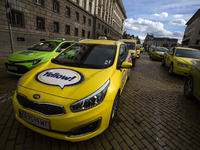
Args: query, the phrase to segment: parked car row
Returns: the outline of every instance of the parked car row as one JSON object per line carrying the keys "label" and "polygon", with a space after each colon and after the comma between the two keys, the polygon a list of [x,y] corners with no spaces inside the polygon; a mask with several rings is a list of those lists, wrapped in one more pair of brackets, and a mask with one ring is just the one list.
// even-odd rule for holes
{"label": "parked car row", "polygon": [[13,105],[17,120],[27,127],[35,131],[48,136],[64,140],[72,141],[74,142],[86,140],[99,134],[114,123],[120,96],[127,81],[130,77],[130,68],[132,65],[132,57],[126,44],[122,41],[102,40],[82,40],[78,42],[72,41],[66,41],[58,40],[54,41],[43,41],[25,50],[10,55],[5,63],[8,73],[19,75],[23,74],[18,83],[17,88],[13,97]]}
{"label": "parked car row", "polygon": [[166,66],[168,67],[168,71],[170,75],[176,74],[186,76],[184,87],[184,95],[188,98],[192,98],[194,97],[200,101],[200,52],[198,49],[179,47],[173,47],[168,50],[167,48],[151,46],[149,50],[149,52],[150,58],[159,60],[163,61],[161,63],[162,66]]}

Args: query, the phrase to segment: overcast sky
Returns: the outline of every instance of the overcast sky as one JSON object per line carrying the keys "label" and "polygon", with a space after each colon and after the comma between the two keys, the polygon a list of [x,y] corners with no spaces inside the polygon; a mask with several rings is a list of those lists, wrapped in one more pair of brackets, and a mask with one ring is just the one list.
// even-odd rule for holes
{"label": "overcast sky", "polygon": [[146,37],[147,33],[154,34],[154,37],[164,37],[177,38],[179,43],[181,44],[187,21],[200,9],[200,0],[122,0],[124,7],[126,11],[127,18],[125,21],[125,25],[124,27],[128,34],[132,34],[140,37],[142,43],[145,37]]}

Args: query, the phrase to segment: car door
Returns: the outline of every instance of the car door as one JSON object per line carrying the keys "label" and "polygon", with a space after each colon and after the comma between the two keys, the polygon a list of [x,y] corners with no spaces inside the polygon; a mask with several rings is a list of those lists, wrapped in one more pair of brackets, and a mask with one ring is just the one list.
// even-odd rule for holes
{"label": "car door", "polygon": [[120,93],[121,93],[126,82],[128,70],[123,68],[121,68],[121,64],[125,61],[128,55],[128,48],[125,46],[127,45],[121,44],[119,50],[119,54],[118,59],[117,68],[120,72],[120,89],[121,89]]}

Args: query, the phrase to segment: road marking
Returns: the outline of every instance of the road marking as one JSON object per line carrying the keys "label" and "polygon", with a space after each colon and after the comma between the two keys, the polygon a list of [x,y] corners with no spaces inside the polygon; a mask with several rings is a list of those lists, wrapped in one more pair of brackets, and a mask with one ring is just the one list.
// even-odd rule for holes
{"label": "road marking", "polygon": [[13,98],[13,96],[10,96],[10,97],[1,101],[0,102],[1,103],[3,103]]}
{"label": "road marking", "polygon": [[[162,128],[161,119],[159,114],[160,114],[158,106],[155,104],[154,105],[154,110],[155,120],[156,126],[157,136],[157,140],[159,145],[159,149],[159,150],[163,150],[163,146],[162,148],[160,145],[162,145],[166,146],[165,141],[164,133],[163,132]],[[167,147],[165,147],[165,150],[167,150]]]}

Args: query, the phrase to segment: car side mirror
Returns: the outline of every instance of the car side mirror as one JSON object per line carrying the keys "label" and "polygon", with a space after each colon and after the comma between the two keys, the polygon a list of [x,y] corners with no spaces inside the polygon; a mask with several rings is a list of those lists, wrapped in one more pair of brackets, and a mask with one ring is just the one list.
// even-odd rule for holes
{"label": "car side mirror", "polygon": [[132,66],[132,63],[127,62],[123,62],[121,65],[121,68],[128,68]]}
{"label": "car side mirror", "polygon": [[172,55],[173,55],[173,52],[170,52],[167,54]]}

